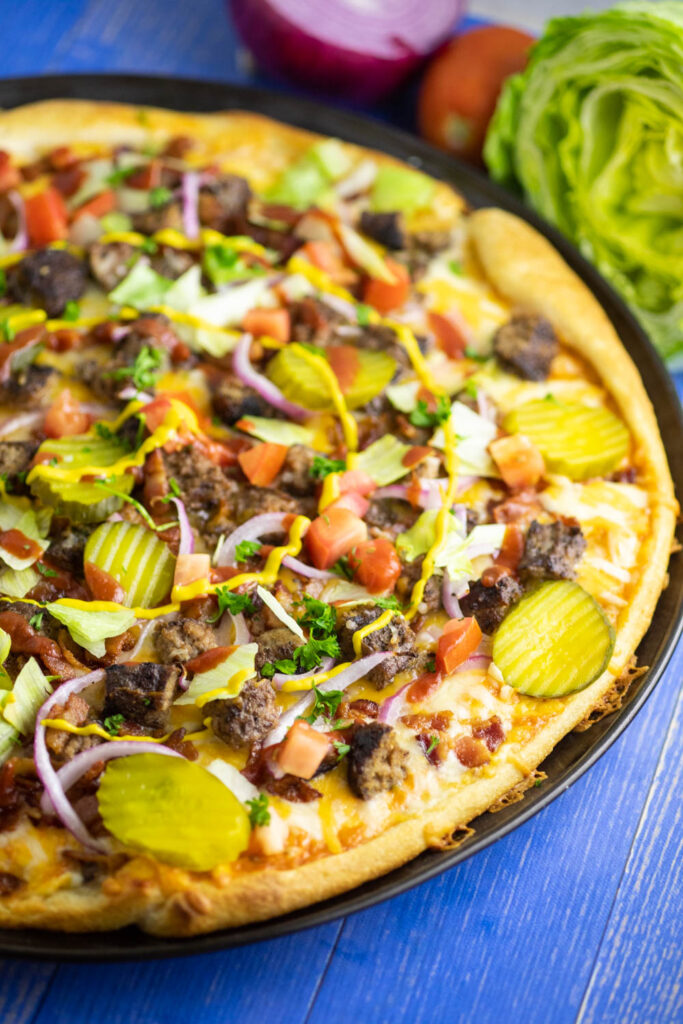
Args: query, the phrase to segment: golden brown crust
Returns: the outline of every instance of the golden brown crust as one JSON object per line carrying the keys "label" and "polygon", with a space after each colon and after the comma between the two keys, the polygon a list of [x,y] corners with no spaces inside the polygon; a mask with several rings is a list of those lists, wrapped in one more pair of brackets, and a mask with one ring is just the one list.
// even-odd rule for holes
{"label": "golden brown crust", "polygon": [[[632,431],[652,502],[652,525],[641,559],[641,576],[619,626],[616,649],[609,668],[593,685],[567,699],[565,709],[528,743],[501,747],[488,774],[486,768],[446,790],[441,800],[421,816],[403,820],[369,842],[339,854],[325,856],[291,870],[264,870],[228,875],[226,883],[191,876],[139,857],[101,889],[61,890],[47,897],[19,893],[0,904],[0,924],[7,926],[38,926],[64,930],[109,929],[136,922],[147,932],[168,936],[185,936],[269,918],[330,897],[398,867],[490,807],[536,768],[565,734],[583,720],[608,691],[629,660],[648,625],[664,582],[675,520],[673,488],[652,408],[633,364],[597,301],[544,238],[522,221],[499,210],[481,210],[469,220],[472,241],[491,284],[517,305],[547,315],[564,339],[596,369]],[[137,108],[70,101],[52,101],[0,115],[3,147],[27,159],[49,146],[79,142],[139,144],[185,133],[201,141],[204,155],[211,153],[234,171],[248,170],[252,181],[258,165],[277,171],[310,144],[311,135],[252,114],[190,115],[147,109],[143,118]],[[445,185],[439,185],[438,204],[441,213],[457,214],[462,205]]]}

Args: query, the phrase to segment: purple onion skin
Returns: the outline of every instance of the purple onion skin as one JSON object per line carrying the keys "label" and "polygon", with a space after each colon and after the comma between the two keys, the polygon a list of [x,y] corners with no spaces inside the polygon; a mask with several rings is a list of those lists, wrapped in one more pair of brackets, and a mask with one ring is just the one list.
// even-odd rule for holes
{"label": "purple onion skin", "polygon": [[[406,48],[405,56],[391,59],[362,54],[326,43],[293,26],[271,7],[267,0],[228,0],[228,8],[235,26],[256,60],[263,69],[286,80],[330,96],[368,103],[378,100],[392,91],[415,70],[424,64],[431,53],[415,53]],[[463,0],[453,24],[462,15],[465,4]]]}

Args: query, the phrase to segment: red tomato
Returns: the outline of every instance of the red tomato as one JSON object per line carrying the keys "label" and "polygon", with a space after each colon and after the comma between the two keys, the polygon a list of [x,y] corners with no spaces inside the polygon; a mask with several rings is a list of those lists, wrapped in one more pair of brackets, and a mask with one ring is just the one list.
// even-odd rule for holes
{"label": "red tomato", "polygon": [[265,308],[254,308],[245,315],[242,324],[243,329],[255,337],[266,335],[285,343],[289,341],[291,327],[290,314],[288,310],[284,308],[269,309]]}
{"label": "red tomato", "polygon": [[65,239],[68,233],[68,222],[66,208],[61,194],[54,187],[48,187],[46,190],[25,200],[25,206],[26,224],[30,242],[33,247],[42,247],[52,242]]}
{"label": "red tomato", "polygon": [[428,312],[428,325],[436,337],[438,346],[452,359],[459,359],[463,357],[468,342],[459,318],[456,314],[444,314],[433,312]]}
{"label": "red tomato", "polygon": [[256,445],[245,451],[238,454],[237,459],[246,477],[254,486],[267,486],[272,483],[282,467],[287,455],[287,446],[274,443],[263,443]]}
{"label": "red tomato", "polygon": [[316,730],[306,721],[298,718],[292,726],[281,746],[277,756],[279,767],[286,773],[305,779],[309,779],[313,777],[330,748],[330,740],[327,735]]}
{"label": "red tomato", "polygon": [[144,417],[146,425],[149,431],[153,433],[164,421],[171,407],[171,403],[168,398],[161,396],[146,405],[140,410],[140,414]]}
{"label": "red tomato", "polygon": [[147,166],[140,169],[127,177],[125,183],[127,187],[138,189],[151,189],[161,185],[161,177],[162,167],[159,160],[152,159]]}
{"label": "red tomato", "polygon": [[353,571],[356,581],[367,588],[373,594],[393,589],[401,572],[401,564],[393,543],[388,539],[379,537],[356,545],[349,554],[349,564]]}
{"label": "red tomato", "polygon": [[410,290],[410,276],[407,267],[388,257],[385,261],[387,267],[395,279],[394,283],[388,283],[371,277],[365,283],[363,295],[363,301],[372,306],[381,314],[386,314],[400,307],[407,300]]}
{"label": "red tomato", "polygon": [[102,217],[115,209],[116,203],[116,198],[113,190],[107,189],[86,202],[77,209],[73,215],[73,220],[75,221],[84,214],[88,214],[96,218]]}
{"label": "red tomato", "polygon": [[192,553],[177,555],[173,583],[174,587],[185,586],[198,580],[209,579],[211,571],[211,555],[203,553]]}
{"label": "red tomato", "polygon": [[328,569],[341,557],[345,555],[356,545],[367,539],[367,528],[364,522],[350,510],[341,508],[329,508],[313,521],[306,534],[305,543],[314,566],[320,569]]}
{"label": "red tomato", "polygon": [[356,274],[344,263],[342,250],[335,241],[323,241],[319,240],[306,242],[300,251],[316,268],[326,273],[339,283],[350,283],[356,280]]}
{"label": "red tomato", "polygon": [[533,487],[545,473],[545,465],[543,455],[530,439],[521,434],[499,437],[489,445],[490,453],[496,464],[506,485],[513,490],[519,490],[529,487]]}
{"label": "red tomato", "polygon": [[369,503],[367,499],[353,490],[343,494],[329,505],[328,508],[339,508],[348,509],[357,515],[358,517],[363,518],[367,512],[369,507]]}
{"label": "red tomato", "polygon": [[482,632],[475,618],[471,617],[462,619],[452,619],[447,622],[437,644],[436,663],[438,672],[444,675],[452,673],[458,665],[462,664],[478,647],[482,637]]}
{"label": "red tomato", "polygon": [[352,491],[362,495],[366,496],[373,492],[377,487],[376,483],[368,474],[361,470],[345,470],[339,477],[339,483],[340,493],[343,494]]}
{"label": "red tomato", "polygon": [[54,438],[84,434],[90,426],[91,418],[86,412],[82,411],[78,402],[72,395],[69,389],[65,387],[47,411],[44,424],[44,431],[47,437]]}
{"label": "red tomato", "polygon": [[523,69],[527,62],[529,49],[534,40],[532,36],[510,27],[497,25],[475,28],[457,37],[433,59],[423,79],[418,102],[418,120],[420,133],[431,142],[476,163],[480,163],[485,134],[504,81],[510,75]]}

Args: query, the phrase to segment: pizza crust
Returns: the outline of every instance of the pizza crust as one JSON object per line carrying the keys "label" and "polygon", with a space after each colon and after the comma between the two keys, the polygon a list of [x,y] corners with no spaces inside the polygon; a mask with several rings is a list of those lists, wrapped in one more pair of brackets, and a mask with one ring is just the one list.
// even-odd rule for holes
{"label": "pizza crust", "polygon": [[[646,477],[652,512],[651,531],[640,552],[641,575],[618,627],[616,648],[608,670],[589,687],[567,699],[566,708],[527,744],[501,748],[493,763],[495,770],[455,784],[425,814],[402,821],[360,846],[286,870],[264,869],[227,875],[225,884],[137,857],[102,886],[58,891],[46,897],[21,892],[0,902],[0,925],[7,927],[33,926],[67,931],[111,929],[134,923],[153,935],[182,937],[267,919],[337,895],[400,866],[487,809],[536,768],[563,737],[582,721],[613,686],[647,629],[665,581],[677,509],[666,458],[652,408],[636,370],[599,303],[544,237],[519,218],[497,209],[479,210],[469,217],[470,237],[490,283],[517,306],[549,317],[565,342],[593,366],[630,427]],[[198,115],[120,105],[61,100],[37,104],[0,114],[3,148],[29,161],[49,147],[78,143],[141,144],[187,134],[200,142],[202,156],[214,155],[226,169],[247,172],[253,181],[256,167],[266,164],[271,177],[310,145],[313,135],[254,114],[237,112]],[[446,224],[461,213],[465,203],[444,183],[439,183],[434,207]],[[372,153],[377,161],[399,163],[387,155]],[[609,379],[602,376],[603,367],[609,367]],[[350,146],[360,156],[368,151]]]}

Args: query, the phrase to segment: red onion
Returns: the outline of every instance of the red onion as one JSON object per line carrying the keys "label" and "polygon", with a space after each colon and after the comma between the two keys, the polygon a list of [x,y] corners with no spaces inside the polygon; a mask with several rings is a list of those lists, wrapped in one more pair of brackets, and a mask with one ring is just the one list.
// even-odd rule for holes
{"label": "red onion", "polygon": [[349,175],[336,183],[335,189],[339,197],[343,199],[351,198],[359,194],[367,191],[373,183],[377,172],[377,165],[373,160],[368,159],[362,161],[353,169]]}
{"label": "red onion", "polygon": [[254,389],[270,405],[294,419],[304,419],[311,415],[310,411],[287,400],[280,390],[267,378],[255,370],[250,361],[249,355],[252,338],[250,334],[243,334],[233,351],[233,369],[237,377],[246,385]]}
{"label": "red onion", "polygon": [[[386,651],[372,654],[356,661],[330,679],[320,684],[317,691],[325,693],[336,690],[343,690],[365,675],[389,656],[390,652]],[[264,739],[263,746],[269,746],[280,742],[296,719],[301,716],[308,706],[313,702],[314,694],[312,690],[306,693],[280,716],[278,723]]]}
{"label": "red onion", "polygon": [[320,570],[307,565],[296,558],[288,555],[283,558],[282,563],[286,567],[300,575],[313,579],[328,581],[339,578],[334,574],[324,570]]}
{"label": "red onion", "polygon": [[[138,741],[130,741],[123,740],[103,743],[83,751],[66,764],[56,773],[56,778],[64,794],[86,773],[93,764],[119,757],[142,753],[157,753],[162,755],[180,757],[178,752],[160,744],[142,740]],[[54,808],[47,790],[42,795],[40,804],[42,812],[47,815],[54,812]]]}
{"label": "red onion", "polygon": [[199,190],[199,174],[193,170],[183,174],[181,188],[183,229],[186,236],[192,240],[198,237],[200,228],[198,212]]}
{"label": "red onion", "polygon": [[10,417],[0,423],[0,438],[4,437],[19,430],[32,430],[42,425],[45,415],[46,409],[23,413]]}
{"label": "red onion", "polygon": [[334,664],[334,659],[330,657],[324,657],[319,667],[313,670],[302,673],[292,674],[288,674],[278,673],[274,674],[271,680],[276,689],[280,689],[285,682],[309,678],[313,675],[320,674],[329,671]]}
{"label": "red onion", "polygon": [[[435,479],[420,479],[420,492],[417,499],[418,506],[426,510],[436,510],[441,508],[448,483],[448,478],[439,478]],[[397,498],[405,500],[410,500],[408,496],[409,492],[408,484],[394,484],[377,489],[372,497],[379,498]]]}
{"label": "red onion", "polygon": [[282,522],[284,513],[266,513],[253,517],[234,531],[225,539],[215,560],[215,565],[218,567],[235,565],[235,554],[238,544],[246,540],[255,540],[264,535],[285,531]]}
{"label": "red onion", "polygon": [[451,581],[448,573],[446,570],[443,577],[442,592],[441,596],[443,607],[450,619],[461,619],[464,617],[457,598],[454,595],[451,588]]}
{"label": "red onion", "polygon": [[235,614],[228,612],[229,620],[231,624],[233,632],[232,644],[237,645],[241,645],[249,643],[251,639],[251,635],[245,618],[243,613]]}
{"label": "red onion", "polygon": [[146,393],[138,391],[134,386],[130,385],[122,389],[117,395],[118,398],[126,401],[135,400],[147,404],[153,401],[153,396]]}
{"label": "red onion", "polygon": [[72,693],[77,693],[104,678],[104,669],[99,669],[85,675],[68,681],[57,687],[40,708],[36,718],[34,741],[34,760],[37,773],[53,806],[55,812],[64,826],[84,845],[98,851],[104,851],[108,848],[104,842],[91,836],[87,829],[67,799],[58,777],[51,763],[45,740],[45,727],[41,724],[55,705],[65,702]]}
{"label": "red onion", "polygon": [[459,672],[477,669],[487,669],[492,660],[491,655],[477,654],[475,653],[459,666],[457,670]]}
{"label": "red onion", "polygon": [[381,704],[378,716],[379,721],[390,725],[395,723],[399,715],[405,704],[405,696],[406,692],[412,684],[413,680],[400,688],[397,692],[387,699]]}
{"label": "red onion", "polygon": [[457,494],[462,494],[481,479],[476,476],[458,476]]}
{"label": "red onion", "polygon": [[20,193],[15,191],[11,191],[6,195],[14,207],[17,215],[17,230],[14,238],[10,246],[10,252],[18,252],[26,250],[29,242],[26,221],[24,200]]}
{"label": "red onion", "polygon": [[381,0],[326,0],[323,7],[315,0],[229,0],[235,25],[259,63],[270,72],[319,91],[363,101],[371,101],[389,93],[451,34],[464,6],[462,0]]}
{"label": "red onion", "polygon": [[194,553],[195,541],[194,536],[187,514],[184,503],[180,498],[172,497],[170,500],[176,507],[178,514],[180,533],[180,538],[178,552],[179,555],[191,554]]}

